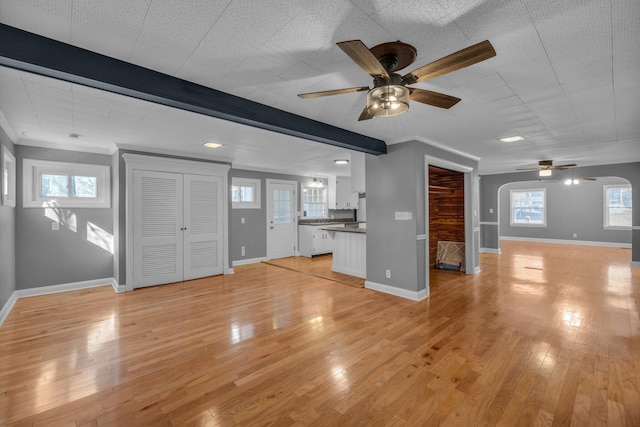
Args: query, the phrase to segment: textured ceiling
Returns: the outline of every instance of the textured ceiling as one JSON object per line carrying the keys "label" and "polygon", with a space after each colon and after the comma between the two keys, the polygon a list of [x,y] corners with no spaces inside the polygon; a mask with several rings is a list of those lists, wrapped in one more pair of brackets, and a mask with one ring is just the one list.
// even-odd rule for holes
{"label": "textured ceiling", "polygon": [[[389,144],[416,139],[480,157],[480,173],[506,172],[547,158],[586,165],[640,161],[640,3],[636,0],[573,0],[555,1],[523,0],[385,0],[317,1],[193,0],[189,1],[1,0],[0,19],[2,23],[369,136],[385,140]],[[19,143],[107,151],[119,146],[227,160],[239,167],[315,175],[349,174],[331,161],[349,155],[346,150],[207,117],[6,68],[0,68],[0,122]],[[450,111],[415,103],[401,116],[357,122],[366,98],[364,92],[314,99],[300,99],[295,94],[371,84],[371,78],[358,68],[334,43],[359,38],[369,47],[396,39],[416,46],[419,58],[405,72],[483,40],[490,39],[498,56],[464,69],[415,85],[462,98]],[[516,134],[527,139],[507,145],[496,139]],[[204,149],[201,144],[211,139],[226,145],[214,151]],[[69,137],[72,132],[81,135],[77,140]]]}

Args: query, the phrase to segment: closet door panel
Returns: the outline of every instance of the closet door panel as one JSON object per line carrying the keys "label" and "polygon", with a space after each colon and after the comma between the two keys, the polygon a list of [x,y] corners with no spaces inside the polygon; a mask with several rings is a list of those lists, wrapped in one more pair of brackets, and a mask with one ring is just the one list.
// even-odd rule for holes
{"label": "closet door panel", "polygon": [[179,174],[135,170],[133,176],[134,206],[133,228],[134,238],[134,288],[174,282],[183,280],[183,176]]}
{"label": "closet door panel", "polygon": [[222,177],[195,175],[184,175],[184,193],[185,197],[184,212],[185,229],[184,234],[184,280],[188,280],[203,277],[215,275],[223,273],[223,231],[222,214],[223,198]]}

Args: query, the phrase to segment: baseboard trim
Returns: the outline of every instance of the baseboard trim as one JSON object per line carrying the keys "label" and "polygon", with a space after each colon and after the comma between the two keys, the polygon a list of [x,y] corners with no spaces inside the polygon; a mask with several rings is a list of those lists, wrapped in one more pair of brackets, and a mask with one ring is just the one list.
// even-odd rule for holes
{"label": "baseboard trim", "polygon": [[640,261],[631,261],[630,266],[630,268],[640,268]]}
{"label": "baseboard trim", "polygon": [[412,291],[391,286],[370,281],[365,281],[365,288],[384,293],[415,301],[420,301],[428,297],[427,290],[425,289],[418,291]]}
{"label": "baseboard trim", "polygon": [[3,324],[16,302],[18,298],[18,297],[15,291],[11,294],[11,295],[7,302],[5,304],[0,311],[0,326]]}
{"label": "baseboard trim", "polygon": [[500,240],[510,240],[517,241],[536,242],[543,243],[564,244],[577,245],[594,246],[613,247],[624,248],[630,248],[632,247],[631,243],[604,242],[594,241],[569,240],[557,239],[535,238],[505,236],[500,236]]}
{"label": "baseboard trim", "polygon": [[500,249],[492,248],[480,248],[479,252],[482,253],[499,254],[497,255],[501,254],[501,250]]}
{"label": "baseboard trim", "polygon": [[15,290],[5,305],[0,312],[0,324],[1,326],[9,314],[18,299],[28,297],[44,295],[58,293],[104,286],[111,286],[115,293],[120,293],[125,291],[125,285],[118,285],[116,280],[112,277],[109,278],[99,279],[62,284],[26,289]]}
{"label": "baseboard trim", "polygon": [[265,261],[268,259],[265,257],[261,257],[257,258],[247,259],[232,261],[232,264],[235,268],[235,266],[246,265],[250,264],[259,263],[263,261]]}
{"label": "baseboard trim", "polygon": [[479,274],[481,271],[481,267],[479,266],[475,266],[474,269],[474,274]]}

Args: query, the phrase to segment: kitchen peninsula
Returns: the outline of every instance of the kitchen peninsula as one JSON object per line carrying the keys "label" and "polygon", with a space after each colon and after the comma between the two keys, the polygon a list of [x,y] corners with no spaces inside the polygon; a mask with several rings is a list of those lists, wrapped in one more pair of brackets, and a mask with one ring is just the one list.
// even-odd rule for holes
{"label": "kitchen peninsula", "polygon": [[366,279],[366,228],[346,227],[335,227],[329,226],[322,229],[331,233],[333,237],[334,242],[333,249],[332,271]]}

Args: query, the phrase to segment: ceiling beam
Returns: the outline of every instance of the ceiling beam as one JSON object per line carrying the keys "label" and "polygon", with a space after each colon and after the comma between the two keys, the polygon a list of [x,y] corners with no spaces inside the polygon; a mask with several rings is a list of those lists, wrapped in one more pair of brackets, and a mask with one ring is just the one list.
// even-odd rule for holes
{"label": "ceiling beam", "polygon": [[376,155],[386,154],[386,145],[384,141],[346,130],[229,94],[126,62],[9,26],[0,23],[0,65],[65,81],[99,89],[217,118],[348,149]]}

